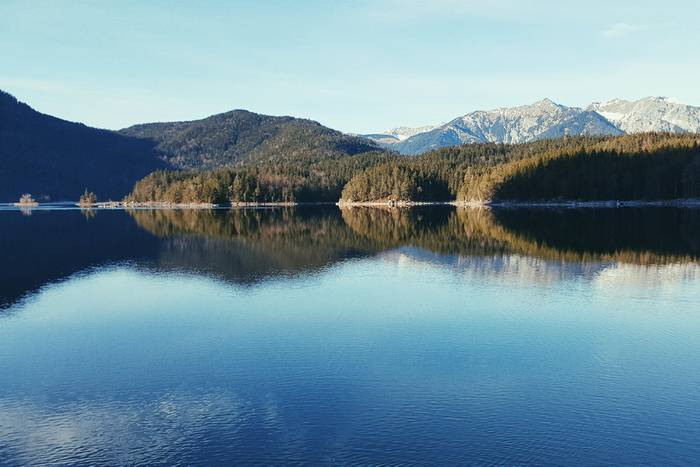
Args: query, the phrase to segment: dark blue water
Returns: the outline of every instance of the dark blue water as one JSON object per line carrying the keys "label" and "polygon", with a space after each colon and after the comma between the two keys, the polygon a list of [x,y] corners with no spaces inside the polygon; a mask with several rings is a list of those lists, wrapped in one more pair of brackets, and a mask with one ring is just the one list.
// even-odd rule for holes
{"label": "dark blue water", "polygon": [[700,279],[698,231],[700,212],[690,210],[470,211],[436,208],[408,211],[326,209],[218,211],[0,211],[0,464],[183,464],[544,464],[577,465],[622,464],[691,465],[700,459]]}

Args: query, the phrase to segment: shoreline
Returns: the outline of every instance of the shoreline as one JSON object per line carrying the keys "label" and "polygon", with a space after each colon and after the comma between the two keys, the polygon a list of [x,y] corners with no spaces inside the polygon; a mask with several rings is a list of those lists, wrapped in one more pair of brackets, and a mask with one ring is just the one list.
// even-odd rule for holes
{"label": "shoreline", "polygon": [[335,205],[335,202],[247,202],[225,203],[180,203],[158,202],[152,202],[128,203],[119,202],[115,203],[107,203],[112,207],[120,207],[129,209],[133,208],[150,209],[154,208],[169,209],[221,209],[226,208],[230,209],[239,208],[262,207],[287,207],[310,206]]}
{"label": "shoreline", "polygon": [[508,208],[583,208],[614,208],[637,207],[700,207],[700,199],[689,199],[657,200],[602,200],[590,201],[568,200],[536,201],[515,201],[511,200],[495,201],[456,201],[450,204],[460,207],[485,207]]}
{"label": "shoreline", "polygon": [[436,205],[449,205],[457,207],[476,208],[614,208],[637,207],[686,207],[691,208],[700,207],[700,199],[691,199],[657,200],[608,200],[586,201],[568,200],[536,201],[514,201],[510,200],[496,201],[480,200],[468,201],[414,202],[410,201],[376,202],[341,202],[335,203],[340,207],[385,207],[394,208]]}
{"label": "shoreline", "polygon": [[403,207],[425,206],[438,205],[451,205],[455,203],[454,201],[372,201],[354,202],[340,201],[333,204],[341,208],[346,207],[394,207],[398,208]]}
{"label": "shoreline", "polygon": [[[81,209],[227,209],[257,207],[286,207],[335,205],[335,202],[247,202],[225,203],[183,203],[161,202],[156,201],[148,202],[133,202],[109,201],[89,204],[69,203]],[[45,204],[51,205],[50,202]]]}
{"label": "shoreline", "polygon": [[[89,205],[74,203],[69,203],[79,209],[88,210],[121,209],[222,209],[279,207],[330,206],[334,205],[340,208],[366,207],[387,208],[405,208],[427,206],[451,206],[467,208],[616,208],[643,207],[667,207],[700,208],[700,199],[695,197],[690,199],[658,200],[609,200],[587,201],[564,200],[540,201],[514,201],[510,200],[496,201],[481,200],[465,201],[384,201],[350,202],[342,201],[332,202],[247,202],[218,204],[214,203],[181,203],[159,202],[100,202]],[[7,206],[22,208],[51,208],[53,203],[22,204],[16,203],[6,203]]]}

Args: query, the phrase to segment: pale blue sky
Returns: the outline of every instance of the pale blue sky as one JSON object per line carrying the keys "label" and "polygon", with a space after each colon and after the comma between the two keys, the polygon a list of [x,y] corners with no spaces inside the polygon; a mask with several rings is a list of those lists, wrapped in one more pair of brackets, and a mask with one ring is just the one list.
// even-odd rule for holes
{"label": "pale blue sky", "polygon": [[623,0],[549,1],[508,0],[248,1],[62,1],[0,0],[0,87],[43,112],[100,127],[119,128],[139,122],[194,119],[240,107],[265,114],[306,117],[347,132],[367,132],[397,126],[439,123],[473,110],[530,103],[546,96],[564,104],[583,106],[595,100],[667,95],[691,104],[700,104],[700,33],[700,6],[696,0],[636,1]]}

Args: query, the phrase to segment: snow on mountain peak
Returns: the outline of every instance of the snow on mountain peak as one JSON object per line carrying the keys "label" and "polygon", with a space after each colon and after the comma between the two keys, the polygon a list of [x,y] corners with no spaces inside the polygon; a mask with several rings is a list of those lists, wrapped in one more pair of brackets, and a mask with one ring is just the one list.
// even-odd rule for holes
{"label": "snow on mountain peak", "polygon": [[610,121],[623,131],[629,133],[652,131],[669,132],[700,132],[700,108],[680,103],[677,99],[668,97],[652,96],[633,101],[629,101],[616,99],[602,103],[596,103],[589,105],[590,110],[597,112]]}
{"label": "snow on mountain peak", "polygon": [[393,136],[400,141],[402,141],[408,138],[417,134],[422,133],[432,130],[438,126],[432,125],[425,125],[427,126],[415,127],[410,127],[404,126],[398,127],[380,132],[380,134],[388,135]]}
{"label": "snow on mountain peak", "polygon": [[611,124],[597,113],[573,107],[567,107],[556,103],[549,99],[544,99],[532,104],[515,107],[503,107],[487,111],[476,111],[457,118],[428,132],[417,134],[392,146],[404,154],[415,154],[440,147],[470,143],[485,143],[492,142],[513,144],[548,138],[585,134],[597,135],[602,134],[621,134],[621,131]]}
{"label": "snow on mountain peak", "polygon": [[544,98],[534,103],[531,107],[535,107],[539,108],[548,109],[560,108],[565,107],[560,104],[557,103],[548,98]]}
{"label": "snow on mountain peak", "polygon": [[645,100],[655,102],[660,102],[676,104],[680,103],[678,100],[672,97],[664,96],[651,96],[641,100]]}
{"label": "snow on mountain peak", "polygon": [[478,110],[456,118],[442,125],[415,128],[401,127],[386,131],[378,135],[366,135],[382,144],[405,154],[416,154],[442,147],[470,143],[518,143],[570,135],[613,135],[648,131],[671,132],[691,132],[700,133],[700,108],[684,104],[670,97],[652,96],[633,101],[618,99],[592,103],[587,108],[569,107],[545,98],[532,104],[513,107],[502,107],[491,110]]}

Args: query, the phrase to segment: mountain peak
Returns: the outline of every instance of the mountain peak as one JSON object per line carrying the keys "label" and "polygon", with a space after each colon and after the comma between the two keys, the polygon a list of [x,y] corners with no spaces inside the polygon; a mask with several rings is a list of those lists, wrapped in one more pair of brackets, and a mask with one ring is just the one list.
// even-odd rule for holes
{"label": "mountain peak", "polygon": [[561,107],[561,105],[546,97],[534,103],[533,106],[542,107]]}
{"label": "mountain peak", "polygon": [[589,110],[595,110],[602,107],[616,105],[623,105],[631,103],[626,100],[618,98],[614,98],[609,100],[603,101],[595,101],[590,104],[587,108]]}
{"label": "mountain peak", "polygon": [[676,104],[680,104],[679,100],[672,97],[666,96],[650,96],[643,99],[641,101],[660,103]]}
{"label": "mountain peak", "polygon": [[700,132],[700,108],[680,103],[677,99],[664,96],[650,96],[634,101],[616,99],[602,103],[594,103],[589,108],[597,112],[626,133],[633,133],[653,131],[660,132]]}
{"label": "mountain peak", "polygon": [[152,142],[165,161],[176,169],[215,169],[250,162],[271,160],[277,158],[302,157],[320,159],[328,156],[341,157],[378,150],[376,143],[367,139],[351,136],[323,126],[315,121],[287,116],[272,116],[260,114],[241,109],[231,111],[192,121],[149,123],[136,125],[120,130],[120,134]]}
{"label": "mountain peak", "polygon": [[404,126],[393,128],[389,130],[382,131],[380,134],[390,136],[395,138],[399,141],[402,141],[408,138],[417,134],[427,132],[438,127],[434,125],[425,125],[427,126],[416,127],[412,127]]}
{"label": "mountain peak", "polygon": [[522,105],[511,107],[499,107],[495,109],[472,112],[462,117],[462,118],[466,118],[476,113],[485,114],[497,113],[504,114],[529,113],[538,113],[543,111],[546,112],[558,110],[568,109],[568,107],[559,104],[548,98],[544,98],[531,104]]}

